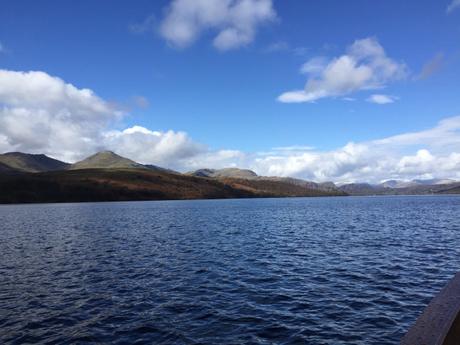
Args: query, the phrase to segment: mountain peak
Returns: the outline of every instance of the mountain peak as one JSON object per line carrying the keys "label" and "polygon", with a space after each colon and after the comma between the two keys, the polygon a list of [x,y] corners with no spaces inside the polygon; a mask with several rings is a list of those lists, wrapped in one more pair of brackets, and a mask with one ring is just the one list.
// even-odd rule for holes
{"label": "mountain peak", "polygon": [[4,154],[0,154],[0,161],[4,166],[4,170],[7,166],[11,171],[32,172],[40,172],[62,170],[66,169],[70,164],[49,157],[43,154],[32,154],[20,152],[8,152]]}
{"label": "mountain peak", "polygon": [[144,166],[129,159],[121,156],[111,151],[106,150],[98,152],[90,156],[83,160],[73,164],[70,169],[74,170],[85,169],[100,169],[109,168],[113,169],[120,168],[145,168]]}
{"label": "mountain peak", "polygon": [[95,155],[110,155],[119,156],[119,155],[112,151],[108,150],[103,150],[101,151],[100,151],[94,154]]}

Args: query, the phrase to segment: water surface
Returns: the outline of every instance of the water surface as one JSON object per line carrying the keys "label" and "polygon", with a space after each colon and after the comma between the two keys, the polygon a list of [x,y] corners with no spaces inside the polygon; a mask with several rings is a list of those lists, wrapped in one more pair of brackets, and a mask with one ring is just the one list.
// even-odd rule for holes
{"label": "water surface", "polygon": [[460,197],[451,196],[421,197],[357,197],[105,203],[21,205],[0,206],[0,343],[12,344],[27,343],[43,344],[96,342],[117,344],[146,343],[171,344],[396,344],[433,296],[460,268]]}

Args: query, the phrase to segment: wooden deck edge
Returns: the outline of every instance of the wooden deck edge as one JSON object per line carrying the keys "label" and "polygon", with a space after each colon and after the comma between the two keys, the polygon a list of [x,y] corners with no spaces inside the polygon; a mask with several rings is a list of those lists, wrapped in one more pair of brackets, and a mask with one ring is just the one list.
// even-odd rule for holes
{"label": "wooden deck edge", "polygon": [[401,345],[456,345],[460,344],[460,271],[454,277],[433,299],[406,334],[401,341]]}

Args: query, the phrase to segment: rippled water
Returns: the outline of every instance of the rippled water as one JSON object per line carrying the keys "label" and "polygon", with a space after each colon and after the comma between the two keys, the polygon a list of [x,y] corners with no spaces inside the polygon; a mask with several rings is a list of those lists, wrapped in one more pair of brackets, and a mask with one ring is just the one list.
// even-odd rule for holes
{"label": "rippled water", "polygon": [[433,296],[460,267],[460,197],[439,196],[435,197],[364,197],[149,202],[25,205],[0,206],[0,343],[67,343],[71,342],[213,344],[396,344]]}

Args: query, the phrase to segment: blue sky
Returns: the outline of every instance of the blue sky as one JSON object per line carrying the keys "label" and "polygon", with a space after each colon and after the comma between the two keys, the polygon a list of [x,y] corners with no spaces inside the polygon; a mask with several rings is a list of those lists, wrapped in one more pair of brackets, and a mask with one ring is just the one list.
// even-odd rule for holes
{"label": "blue sky", "polygon": [[[81,89],[90,88],[97,96],[123,113],[108,129],[121,131],[137,126],[162,133],[184,131],[192,144],[206,148],[204,163],[212,163],[211,152],[229,150],[241,152],[246,157],[242,160],[215,161],[215,165],[242,164],[256,169],[259,155],[278,147],[307,146],[320,153],[332,153],[350,143],[364,143],[405,133],[432,129],[442,120],[460,114],[459,92],[460,60],[460,6],[456,7],[456,1],[432,0],[413,1],[323,0],[294,1],[247,0],[253,5],[238,12],[233,9],[242,0],[199,1],[203,7],[197,10],[191,1],[39,1],[4,0],[0,14],[0,69],[7,71],[41,71]],[[363,39],[384,50],[383,55],[365,57],[344,78],[354,77],[337,86],[336,73],[330,80],[323,76],[326,68],[342,57],[352,57],[353,43]],[[261,172],[286,174],[315,179],[338,178],[342,179],[375,178],[359,175],[318,174],[302,171],[258,167]],[[284,103],[279,98],[283,93],[303,89],[326,92],[326,96],[300,103]],[[152,161],[184,169],[200,164],[198,157],[178,156]],[[5,148],[27,148],[31,151],[40,150],[40,146],[24,145],[5,132]],[[218,41],[217,36],[227,28],[239,30],[236,41]],[[198,32],[191,39],[182,37],[176,27],[184,22]],[[301,66],[310,61],[322,61],[316,72],[301,73]],[[372,78],[362,82],[358,74],[360,65],[371,68]],[[46,153],[71,160],[79,154],[59,153],[45,147]],[[378,104],[369,101],[372,94],[378,96],[392,103]],[[226,8],[219,22],[211,10]],[[420,172],[398,177],[432,176],[430,172]],[[401,156],[418,152],[406,147],[399,150]],[[415,150],[426,149],[431,153],[436,149],[417,143]],[[323,86],[305,87],[310,78]],[[175,162],[190,158],[194,162],[185,164]],[[196,12],[205,17],[195,21]],[[194,12],[192,20],[183,14]],[[10,108],[7,98],[0,100]],[[457,177],[448,172],[442,177]],[[458,152],[454,148],[443,155]],[[398,72],[389,69],[396,66]]]}

